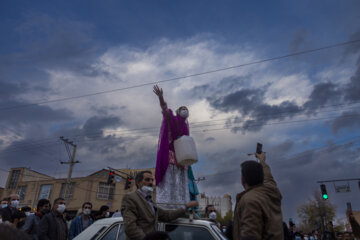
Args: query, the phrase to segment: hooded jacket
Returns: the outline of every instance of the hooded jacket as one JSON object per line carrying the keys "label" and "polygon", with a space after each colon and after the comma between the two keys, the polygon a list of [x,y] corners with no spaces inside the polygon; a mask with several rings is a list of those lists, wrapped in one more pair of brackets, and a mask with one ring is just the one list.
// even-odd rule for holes
{"label": "hooded jacket", "polygon": [[284,240],[281,204],[282,196],[271,173],[269,166],[264,161],[259,160],[263,167],[264,175],[264,183],[250,187],[246,190],[238,194],[236,198],[236,204],[234,213],[233,236],[233,240],[240,240],[246,237],[255,237],[264,240]]}

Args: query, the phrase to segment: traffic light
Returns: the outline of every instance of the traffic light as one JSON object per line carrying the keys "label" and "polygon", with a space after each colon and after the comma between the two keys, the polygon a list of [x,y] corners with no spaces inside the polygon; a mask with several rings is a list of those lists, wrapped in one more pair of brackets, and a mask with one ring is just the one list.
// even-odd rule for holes
{"label": "traffic light", "polygon": [[328,199],[328,193],[327,195],[326,185],[325,184],[321,184],[320,187],[321,187],[321,191],[323,199],[326,200]]}
{"label": "traffic light", "polygon": [[110,171],[109,174],[107,182],[107,184],[113,184],[114,182],[114,171]]}
{"label": "traffic light", "polygon": [[131,187],[131,179],[132,181],[131,177],[127,177],[125,184],[125,190],[132,188]]}

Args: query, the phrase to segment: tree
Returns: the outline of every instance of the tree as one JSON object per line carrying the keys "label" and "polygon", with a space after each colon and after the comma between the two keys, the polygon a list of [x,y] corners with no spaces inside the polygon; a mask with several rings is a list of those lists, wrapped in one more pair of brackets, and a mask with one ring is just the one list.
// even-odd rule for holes
{"label": "tree", "polygon": [[230,220],[231,222],[233,215],[232,210],[229,210],[224,217],[221,217],[220,213],[217,210],[217,214],[216,221],[218,222],[222,225],[227,225]]}
{"label": "tree", "polygon": [[322,227],[330,221],[334,220],[336,213],[336,207],[328,200],[323,200],[323,199],[319,191],[315,191],[313,194],[313,197],[306,202],[301,205],[297,208],[298,215],[301,220],[300,227],[303,231],[307,232],[311,232],[312,230],[317,229],[321,226]]}

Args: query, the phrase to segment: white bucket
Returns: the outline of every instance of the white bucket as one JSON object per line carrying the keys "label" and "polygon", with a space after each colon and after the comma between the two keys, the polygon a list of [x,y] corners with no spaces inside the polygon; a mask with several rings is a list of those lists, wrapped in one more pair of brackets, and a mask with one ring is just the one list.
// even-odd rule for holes
{"label": "white bucket", "polygon": [[185,135],[174,141],[174,145],[176,158],[178,164],[184,166],[188,166],[193,164],[197,162],[198,160],[197,152],[195,143],[192,137]]}

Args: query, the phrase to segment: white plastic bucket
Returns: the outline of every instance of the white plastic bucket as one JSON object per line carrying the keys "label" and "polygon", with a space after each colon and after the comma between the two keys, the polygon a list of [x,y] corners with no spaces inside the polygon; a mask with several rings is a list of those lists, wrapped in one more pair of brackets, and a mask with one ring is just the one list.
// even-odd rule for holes
{"label": "white plastic bucket", "polygon": [[188,166],[193,164],[197,162],[198,161],[198,157],[195,143],[192,137],[185,135],[174,141],[174,145],[176,158],[178,164],[184,166]]}

